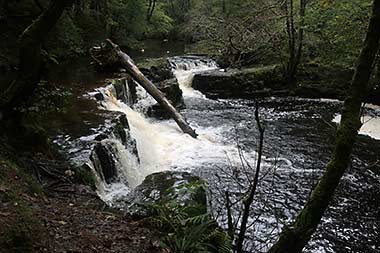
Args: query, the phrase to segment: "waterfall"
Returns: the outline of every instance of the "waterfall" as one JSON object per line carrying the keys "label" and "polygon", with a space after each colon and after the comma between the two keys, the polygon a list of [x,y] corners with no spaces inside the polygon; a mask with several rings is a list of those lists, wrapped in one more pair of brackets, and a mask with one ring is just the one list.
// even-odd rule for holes
{"label": "waterfall", "polygon": [[[97,90],[105,97],[101,103],[103,109],[124,113],[128,119],[130,136],[135,139],[139,161],[133,157],[131,151],[127,149],[116,139],[106,140],[116,145],[115,159],[117,160],[118,174],[122,176],[118,181],[108,184],[101,181],[99,195],[106,201],[111,204],[113,199],[128,194],[130,190],[142,182],[147,175],[166,170],[178,170],[189,171],[196,167],[206,166],[210,167],[234,161],[238,164],[239,158],[235,143],[225,143],[224,133],[234,130],[223,126],[217,127],[213,126],[202,127],[191,121],[192,125],[200,136],[196,139],[182,133],[173,120],[158,120],[146,117],[144,113],[147,107],[155,101],[141,88],[137,88],[138,102],[133,105],[130,102],[130,95],[124,94],[128,99],[117,99],[115,88],[112,84]],[[195,72],[205,71],[218,68],[214,61],[200,58],[183,57],[179,58],[173,57],[170,62],[173,68],[173,72],[183,92],[184,98],[194,97],[208,100],[200,93],[191,88],[191,81]],[[254,157],[255,153],[251,152],[250,156]]]}
{"label": "waterfall", "polygon": [[183,92],[184,96],[196,96],[205,97],[202,93],[191,88],[192,81],[195,73],[200,72],[217,69],[218,67],[215,61],[207,58],[193,57],[190,56],[186,57],[173,57],[169,60],[173,69],[173,72],[176,77],[181,89]]}

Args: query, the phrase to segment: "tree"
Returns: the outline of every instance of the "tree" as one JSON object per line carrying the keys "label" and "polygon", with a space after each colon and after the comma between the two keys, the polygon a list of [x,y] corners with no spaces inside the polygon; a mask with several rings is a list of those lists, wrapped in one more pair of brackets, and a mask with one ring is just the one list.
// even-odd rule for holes
{"label": "tree", "polygon": [[334,195],[335,190],[348,165],[354,143],[361,125],[360,118],[362,102],[367,94],[369,86],[368,84],[375,58],[378,49],[380,37],[380,0],[373,0],[373,6],[372,15],[363,48],[358,59],[356,70],[354,74],[348,94],[344,103],[341,121],[337,131],[337,137],[333,154],[327,166],[326,171],[313,190],[304,207],[298,215],[292,225],[284,228],[277,243],[275,243],[269,251],[270,253],[301,252],[312,236],[321,220],[324,213]]}
{"label": "tree", "polygon": [[52,0],[48,8],[44,11],[39,16],[32,24],[27,27],[21,35],[19,41],[19,64],[18,68],[17,79],[12,81],[4,92],[0,96],[0,121],[3,128],[5,123],[9,124],[11,129],[15,126],[19,126],[23,125],[24,115],[20,109],[20,107],[25,106],[27,107],[31,100],[41,78],[43,63],[43,56],[41,51],[43,41],[47,33],[49,33],[55,25],[66,7],[72,4],[74,0]]}
{"label": "tree", "polygon": [[156,5],[156,0],[149,0],[149,2],[147,12],[147,20],[149,23],[151,19]]}
{"label": "tree", "polygon": [[289,58],[286,67],[286,75],[289,83],[295,83],[295,78],[297,71],[298,66],[301,60],[303,43],[304,31],[305,16],[306,10],[306,0],[299,0],[299,20],[298,31],[296,31],[294,8],[294,0],[285,0],[284,6],[286,17],[286,30],[288,38],[289,54]]}
{"label": "tree", "polygon": [[258,155],[258,159],[256,164],[256,168],[253,180],[253,183],[249,187],[246,195],[247,195],[243,201],[243,207],[244,205],[241,223],[237,240],[236,245],[236,253],[243,253],[243,244],[245,239],[245,235],[247,228],[250,211],[254,198],[259,181],[259,177],[261,166],[264,138],[264,128],[263,128],[259,118],[259,110],[258,103],[256,103],[255,114],[255,118],[258,130],[259,130],[259,136]]}

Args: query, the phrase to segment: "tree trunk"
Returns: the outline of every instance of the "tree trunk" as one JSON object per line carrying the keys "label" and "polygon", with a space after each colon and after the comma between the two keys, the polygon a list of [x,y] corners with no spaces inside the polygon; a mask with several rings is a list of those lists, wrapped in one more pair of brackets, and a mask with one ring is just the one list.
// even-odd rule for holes
{"label": "tree trunk", "polygon": [[150,22],[154,12],[156,5],[156,0],[149,0],[149,4],[147,12],[147,21]]}
{"label": "tree trunk", "polygon": [[331,160],[327,165],[326,171],[312,192],[304,207],[296,218],[294,223],[289,227],[284,228],[277,243],[275,243],[269,251],[271,253],[294,253],[301,252],[310,239],[317,227],[334,194],[336,188],[347,167],[350,159],[352,148],[361,125],[360,118],[362,102],[366,95],[370,76],[375,57],[378,47],[380,35],[380,0],[374,0],[373,7],[373,11],[365,41],[364,46],[359,57],[355,73],[353,77],[348,95],[344,103],[342,118],[337,131],[337,138]]}
{"label": "tree trunk", "polygon": [[26,103],[30,100],[36,88],[39,81],[40,81],[43,58],[41,54],[41,48],[44,38],[55,25],[63,12],[65,7],[71,4],[75,0],[53,0],[48,8],[27,28],[25,30],[20,37],[18,79],[13,82],[4,93],[0,95],[0,111],[8,110]]}
{"label": "tree trunk", "polygon": [[154,84],[148,79],[147,79],[134,63],[133,61],[127,54],[120,50],[119,46],[118,46],[108,39],[103,47],[98,48],[94,47],[91,52],[94,59],[101,65],[119,65],[127,70],[130,75],[166,110],[168,111],[171,116],[176,122],[180,128],[183,132],[188,134],[194,138],[198,137],[197,136],[196,132],[191,128],[182,116],[171,104],[160,90],[156,88]]}
{"label": "tree trunk", "polygon": [[306,7],[306,0],[299,0],[299,17],[300,21],[297,33],[295,28],[294,19],[294,4],[293,0],[289,0],[289,7],[287,1],[285,4],[287,18],[286,22],[288,38],[289,42],[289,59],[287,65],[286,73],[289,84],[295,84],[295,80],[298,67],[301,60],[303,43],[304,27],[303,29],[305,19]]}
{"label": "tree trunk", "polygon": [[293,79],[294,79],[296,74],[297,74],[298,65],[299,65],[301,61],[303,44],[304,30],[305,19],[306,7],[306,0],[300,0],[299,15],[300,21],[298,29],[297,40],[297,50],[294,64],[293,69]]}

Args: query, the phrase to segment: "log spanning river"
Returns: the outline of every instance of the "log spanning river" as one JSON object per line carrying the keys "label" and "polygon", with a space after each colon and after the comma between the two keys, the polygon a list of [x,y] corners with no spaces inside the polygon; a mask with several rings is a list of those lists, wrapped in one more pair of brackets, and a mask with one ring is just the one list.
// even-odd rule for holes
{"label": "log spanning river", "polygon": [[[123,101],[116,98],[115,87],[109,84],[92,91],[86,92],[85,96],[90,98],[100,92],[104,99],[98,104],[103,110],[125,113],[129,126],[128,132],[135,141],[137,152],[129,149],[117,137],[101,140],[112,146],[113,157],[117,166],[119,180],[109,184],[98,177],[98,193],[105,202],[117,206],[118,200],[124,197],[148,175],[152,173],[167,170],[189,171],[205,179],[208,183],[212,200],[210,204],[213,212],[220,214],[217,219],[222,226],[226,226],[223,201],[220,189],[228,189],[237,194],[242,190],[228,175],[228,170],[232,171],[237,167],[247,167],[255,165],[258,134],[254,118],[255,101],[244,99],[232,99],[214,100],[208,99],[201,93],[191,88],[192,77],[198,72],[217,69],[217,65],[212,60],[196,57],[172,57],[170,61],[184,97],[185,108],[181,112],[200,136],[196,139],[182,133],[173,120],[159,120],[147,117],[145,112],[155,101],[137,86],[138,103],[133,104],[127,99]],[[323,172],[330,156],[342,102],[332,100],[315,100],[271,97],[260,100],[260,116],[265,126],[264,159],[263,169],[256,198],[252,208],[251,223],[246,250],[254,252],[264,252],[275,240],[284,223],[291,221],[302,206],[314,184]],[[380,252],[380,152],[380,108],[375,106],[367,106],[363,118],[364,124],[357,142],[351,164],[340,185],[338,191],[317,232],[308,246],[306,252]],[[89,149],[98,131],[94,128],[92,134],[75,138],[69,134],[58,136],[56,142],[61,145],[74,161],[81,162],[86,161],[93,167],[97,166],[89,158]]]}

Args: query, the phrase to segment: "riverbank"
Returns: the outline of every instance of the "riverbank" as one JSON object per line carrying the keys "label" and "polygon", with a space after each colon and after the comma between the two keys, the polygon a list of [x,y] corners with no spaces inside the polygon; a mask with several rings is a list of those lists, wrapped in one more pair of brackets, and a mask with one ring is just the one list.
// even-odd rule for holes
{"label": "riverbank", "polygon": [[[247,67],[239,69],[215,69],[195,74],[191,86],[204,94],[210,98],[251,98],[277,96],[287,96],[318,99],[322,98],[344,100],[353,74],[353,70],[339,67],[326,66],[315,64],[303,64],[300,67],[296,77],[296,83],[290,85],[284,77],[282,65],[273,65],[258,67]],[[369,91],[366,102],[380,105],[380,91],[375,85],[377,81],[373,80],[375,88]]]}
{"label": "riverbank", "polygon": [[[47,163],[46,159],[35,158],[31,160],[27,157],[20,156],[17,160],[8,157],[4,154],[15,152],[1,145],[0,150],[0,242],[1,252],[128,252],[132,253],[149,252],[159,252],[159,243],[158,232],[147,224],[141,217],[128,216],[117,210],[108,208],[99,198],[95,192],[88,186],[73,183],[69,180],[47,180],[39,181],[40,177],[36,178],[30,170],[33,166],[38,167],[38,163]],[[51,166],[46,165],[45,170],[52,170]],[[52,163],[58,164],[60,161],[48,160]],[[70,168],[67,168],[66,175],[68,179]],[[29,166],[24,168],[23,163]]]}
{"label": "riverbank", "polygon": [[[140,89],[133,89],[134,83],[124,74],[111,76],[107,78],[94,77],[93,81],[70,80],[72,91],[71,107],[65,117],[58,115],[50,120],[54,142],[71,161],[94,163],[101,160],[93,175],[98,175],[97,192],[103,202],[87,187],[66,184],[54,186],[47,197],[49,202],[44,202],[32,194],[24,194],[39,220],[46,221],[46,229],[61,230],[59,237],[65,233],[78,237],[68,246],[93,245],[107,253],[106,233],[115,234],[124,231],[142,238],[141,243],[150,243],[155,248],[155,237],[145,236],[133,230],[135,226],[145,226],[139,219],[105,207],[104,203],[129,211],[131,203],[127,201],[136,188],[146,197],[161,196],[159,189],[167,183],[169,187],[179,186],[174,195],[189,187],[200,185],[185,180],[183,170],[199,176],[206,181],[211,190],[232,189],[219,169],[239,164],[239,155],[236,149],[237,138],[248,162],[255,164],[255,129],[252,125],[252,112],[254,105],[253,99],[208,99],[201,93],[191,88],[192,77],[210,71],[218,71],[214,62],[204,57],[176,57],[170,59],[170,65],[165,58],[139,64],[144,72],[153,80],[167,84],[167,80],[173,80],[172,67],[177,81],[171,85],[176,89],[167,89],[175,101],[182,102],[181,111],[200,134],[197,140],[182,134],[173,121],[149,117],[148,110],[155,103]],[[302,205],[311,187],[323,171],[335,133],[335,125],[330,123],[338,112],[341,104],[334,101],[299,99],[288,97],[262,98],[260,109],[267,131],[264,168],[268,174],[261,182],[262,186],[251,218],[256,221],[251,230],[260,229],[261,233],[253,232],[255,237],[250,238],[250,247],[267,247],[268,243],[260,245],[261,238],[276,238],[274,234],[279,231],[278,218],[283,223],[290,219]],[[339,252],[348,247],[354,250],[378,247],[374,239],[379,235],[373,223],[378,195],[377,170],[379,164],[372,165],[378,149],[378,142],[368,137],[360,136],[353,160],[353,168],[349,170],[346,180],[318,232],[308,247],[306,252],[319,252],[317,248],[324,248],[326,253],[333,249]],[[95,241],[83,239],[79,231],[98,227],[100,231],[90,237]],[[112,236],[110,240],[118,240],[110,252],[118,252],[119,243],[129,245],[127,240]],[[223,212],[225,205],[218,199],[211,200],[214,209]],[[109,213],[115,216],[114,220],[122,224],[123,228],[109,224]],[[365,217],[359,220],[366,226],[366,232],[359,228],[356,217]],[[47,215],[50,210],[57,210],[57,219]],[[218,220],[220,226],[225,227],[225,221],[221,215]],[[342,229],[349,229],[349,236],[340,234]],[[74,225],[84,219],[85,227]],[[178,223],[180,231],[190,228]],[[347,207],[356,215],[346,214]],[[366,205],[371,215],[365,210],[360,205]],[[169,216],[179,210],[169,210]],[[89,216],[94,222],[86,223]],[[128,140],[133,140],[134,145],[129,145]],[[63,247],[57,243],[51,247]],[[360,237],[360,242],[351,239]],[[36,237],[35,241],[45,241]],[[62,80],[65,87],[68,82]],[[153,248],[157,252],[163,249]],[[170,232],[163,232],[164,237]],[[371,166],[369,170],[361,169]],[[3,210],[8,214],[10,209]],[[267,204],[273,208],[267,209]]]}

